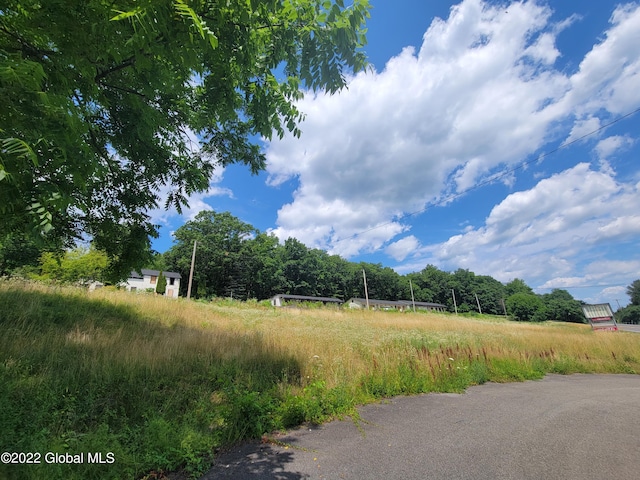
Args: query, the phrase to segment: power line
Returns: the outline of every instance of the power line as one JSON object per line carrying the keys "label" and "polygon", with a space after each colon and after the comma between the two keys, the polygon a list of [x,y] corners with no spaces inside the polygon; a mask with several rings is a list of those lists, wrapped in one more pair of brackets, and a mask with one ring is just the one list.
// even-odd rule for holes
{"label": "power line", "polygon": [[639,112],[640,108],[634,110],[603,125],[598,128],[567,143],[564,143],[552,150],[541,154],[535,158],[525,161],[518,165],[493,176],[462,191],[448,196],[420,210],[404,214],[399,216],[395,219],[361,231],[352,235],[333,241],[334,244],[344,241],[354,239],[365,233],[387,226],[410,217],[424,213],[430,208],[443,205],[464,195],[470,192],[490,184],[516,171],[520,170],[533,163],[538,162],[555,153],[587,138]]}

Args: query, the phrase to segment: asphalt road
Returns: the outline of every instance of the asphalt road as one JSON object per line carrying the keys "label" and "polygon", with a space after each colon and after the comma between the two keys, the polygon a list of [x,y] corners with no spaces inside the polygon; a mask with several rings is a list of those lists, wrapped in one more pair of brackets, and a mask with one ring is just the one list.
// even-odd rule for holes
{"label": "asphalt road", "polygon": [[640,479],[640,375],[549,375],[542,380],[511,384],[489,384],[473,387],[463,394],[431,394],[412,397],[401,397],[359,409],[363,421],[357,426],[352,420],[336,421],[314,428],[302,428],[277,437],[279,444],[244,444],[217,458],[217,464],[201,480],[235,479],[314,479],[491,480],[524,479],[539,480],[600,480],[604,479],[635,480]]}
{"label": "asphalt road", "polygon": [[630,324],[620,324],[619,322],[618,326],[619,330],[627,331],[631,332],[640,333],[640,325]]}

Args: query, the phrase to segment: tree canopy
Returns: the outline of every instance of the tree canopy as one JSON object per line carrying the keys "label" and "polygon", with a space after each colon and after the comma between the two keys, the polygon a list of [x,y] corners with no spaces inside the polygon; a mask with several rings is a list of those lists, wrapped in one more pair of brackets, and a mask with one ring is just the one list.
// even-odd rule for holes
{"label": "tree canopy", "polygon": [[640,279],[634,281],[627,287],[626,292],[629,295],[631,303],[625,307],[618,310],[616,314],[617,321],[623,323],[640,324]]}
{"label": "tree canopy", "polygon": [[631,304],[636,306],[640,306],[640,279],[633,281],[627,288],[626,291],[630,298]]}
{"label": "tree canopy", "polygon": [[299,124],[304,115],[294,106],[305,87],[335,92],[346,85],[345,73],[366,68],[364,23],[369,14],[368,0],[356,0],[345,6],[343,0],[87,0],[82,2],[21,0],[5,0],[0,10],[0,181],[0,237],[21,230],[33,235],[48,234],[48,240],[59,247],[72,245],[78,237],[89,234],[98,248],[107,252],[114,277],[149,260],[142,255],[157,232],[147,212],[163,203],[181,209],[190,194],[207,189],[215,166],[243,163],[254,173],[264,168],[264,155],[252,138],[282,136],[287,131],[300,136]]}

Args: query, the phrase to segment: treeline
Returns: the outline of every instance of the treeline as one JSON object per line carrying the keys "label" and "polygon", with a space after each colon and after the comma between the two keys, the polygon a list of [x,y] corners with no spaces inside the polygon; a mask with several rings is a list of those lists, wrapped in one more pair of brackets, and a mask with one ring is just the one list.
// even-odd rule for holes
{"label": "treeline", "polygon": [[631,324],[640,324],[640,279],[635,281],[630,285],[628,286],[626,292],[630,298],[630,304],[625,307],[618,310],[615,315],[617,322]]}
{"label": "treeline", "polygon": [[344,300],[354,297],[364,297],[363,269],[366,273],[369,298],[389,300],[411,300],[411,286],[416,301],[440,303],[454,311],[453,289],[458,312],[476,311],[479,302],[484,313],[504,314],[503,300],[523,285],[523,281],[515,281],[509,288],[490,276],[477,276],[472,272],[460,269],[453,273],[443,272],[433,266],[428,266],[420,272],[403,275],[378,263],[352,262],[318,249],[309,248],[295,238],[289,238],[282,245],[275,236],[261,232],[228,213],[205,211],[198,214],[195,219],[176,230],[174,246],[163,255],[166,269],[179,272],[183,278],[181,286],[186,292],[194,242],[197,242],[192,291],[197,297],[222,297],[267,299],[278,293],[313,296],[334,297]]}
{"label": "treeline", "polygon": [[[428,264],[423,270],[403,275],[378,263],[352,262],[318,249],[309,248],[292,237],[281,244],[275,236],[260,231],[227,212],[203,211],[175,231],[173,246],[165,253],[152,255],[148,268],[164,271],[173,271],[182,274],[181,295],[186,295],[194,241],[197,245],[191,297],[200,298],[230,297],[238,299],[267,299],[278,293],[339,298],[345,300],[354,297],[364,297],[363,269],[366,273],[369,297],[384,300],[410,300],[413,294],[416,301],[444,304],[449,311],[472,312],[499,315],[507,313],[515,320],[524,321],[556,320],[574,322],[585,322],[580,303],[564,290],[556,290],[539,296],[522,280],[516,279],[504,284],[490,276],[478,275],[466,269],[446,272]],[[24,238],[7,237],[0,242],[0,275],[17,274],[31,278],[69,282],[108,281],[109,264],[105,254],[90,248],[71,250],[60,258],[49,252],[40,252]]]}

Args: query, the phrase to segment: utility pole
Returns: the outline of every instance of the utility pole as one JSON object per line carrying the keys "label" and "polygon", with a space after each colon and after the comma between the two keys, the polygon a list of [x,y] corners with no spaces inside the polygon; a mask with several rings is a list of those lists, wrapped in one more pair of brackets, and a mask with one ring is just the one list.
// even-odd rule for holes
{"label": "utility pole", "polygon": [[477,294],[475,294],[475,296],[477,303],[478,309],[480,314],[482,314],[482,312],[479,300]]}
{"label": "utility pole", "polygon": [[456,302],[455,293],[454,289],[452,289],[452,294],[454,305],[455,314],[457,315],[458,314],[457,310],[457,306]]}
{"label": "utility pole", "polygon": [[502,298],[501,297],[501,302],[502,304],[505,317],[507,316],[507,312],[504,299]]}
{"label": "utility pole", "polygon": [[194,239],[194,244],[192,256],[188,286],[187,295],[187,299],[190,299],[191,293],[192,283],[194,268],[197,241],[195,240]]}
{"label": "utility pole", "polygon": [[367,286],[366,274],[364,269],[363,268],[363,273],[364,285],[366,302],[367,310],[369,310],[369,302]]}
{"label": "utility pole", "polygon": [[416,311],[415,303],[414,292],[412,287],[412,283],[411,280],[409,280],[411,293],[413,308],[414,314]]}

